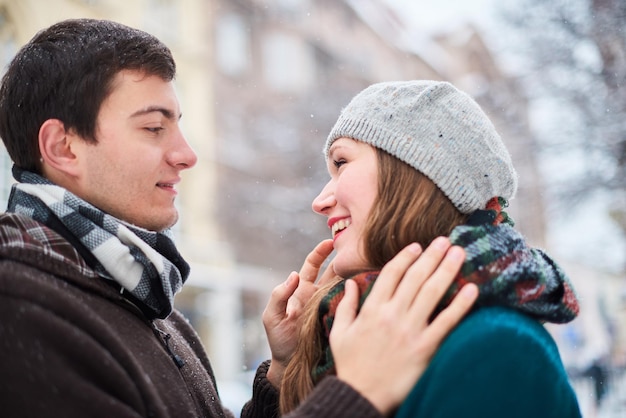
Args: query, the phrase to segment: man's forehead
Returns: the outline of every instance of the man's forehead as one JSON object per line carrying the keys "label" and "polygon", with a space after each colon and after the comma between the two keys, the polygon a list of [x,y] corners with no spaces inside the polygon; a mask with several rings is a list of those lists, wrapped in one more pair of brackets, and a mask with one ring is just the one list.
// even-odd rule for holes
{"label": "man's forehead", "polygon": [[[116,74],[112,81],[110,91],[108,95],[103,102],[103,106],[111,105],[127,107],[127,115],[131,118],[138,117],[155,113],[160,113],[168,119],[174,120],[178,120],[182,117],[175,89],[172,80],[166,80],[157,75],[148,74],[142,71],[132,70],[122,70]],[[161,90],[159,84],[163,86],[163,90]]]}

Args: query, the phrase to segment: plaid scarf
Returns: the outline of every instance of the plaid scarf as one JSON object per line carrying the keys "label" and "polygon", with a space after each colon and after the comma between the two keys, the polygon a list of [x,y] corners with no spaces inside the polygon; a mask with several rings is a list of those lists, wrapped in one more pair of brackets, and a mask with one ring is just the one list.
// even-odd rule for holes
{"label": "plaid scarf", "polygon": [[176,248],[170,231],[154,232],[126,223],[107,214],[63,188],[34,173],[22,170],[14,166],[13,174],[18,183],[13,186],[9,199],[7,211],[27,216],[49,227],[62,235],[76,246],[87,262],[101,277],[115,282],[121,286],[120,292],[126,290],[149,318],[165,318],[171,313],[175,294],[180,290],[189,273],[189,267]]}
{"label": "plaid scarf", "polygon": [[[556,323],[567,323],[577,316],[579,309],[577,298],[569,279],[553,260],[541,250],[528,247],[522,235],[512,227],[513,222],[502,209],[507,204],[503,198],[494,198],[488,204],[486,209],[474,212],[466,224],[455,227],[450,236],[451,244],[463,247],[466,253],[466,259],[460,271],[435,311],[434,316],[445,308],[463,286],[468,283],[475,283],[479,288],[479,295],[473,309],[486,306],[504,306],[520,311],[538,320]],[[334,374],[334,363],[328,340],[337,305],[343,297],[345,281],[341,281],[330,290],[320,303],[318,319],[322,327],[320,336],[323,350],[322,358],[312,372],[313,379],[316,383],[328,374]],[[364,272],[349,278],[357,283],[360,291],[359,309],[370,292],[379,272]]]}

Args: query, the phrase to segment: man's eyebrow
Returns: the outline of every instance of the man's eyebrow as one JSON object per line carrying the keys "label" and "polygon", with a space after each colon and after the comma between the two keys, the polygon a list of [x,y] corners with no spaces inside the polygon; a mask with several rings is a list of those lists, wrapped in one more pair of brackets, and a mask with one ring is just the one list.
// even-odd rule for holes
{"label": "man's eyebrow", "polygon": [[172,111],[170,109],[158,106],[150,106],[146,108],[141,109],[131,114],[131,117],[136,117],[145,115],[150,113],[157,112],[161,113],[168,119],[174,120],[178,119],[179,121],[182,116],[182,113],[177,115]]}

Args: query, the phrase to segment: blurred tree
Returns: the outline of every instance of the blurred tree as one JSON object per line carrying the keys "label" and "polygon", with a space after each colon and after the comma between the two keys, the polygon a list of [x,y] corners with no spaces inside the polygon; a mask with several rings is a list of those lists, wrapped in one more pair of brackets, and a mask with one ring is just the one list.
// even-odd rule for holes
{"label": "blurred tree", "polygon": [[626,0],[521,0],[516,2],[501,2],[500,11],[507,28],[502,36],[513,36],[516,40],[507,39],[507,45],[517,45],[513,53],[524,60],[515,61],[521,78],[529,93],[545,112],[537,112],[543,131],[542,151],[549,152],[554,165],[548,180],[552,183],[552,189],[561,209],[596,196],[596,192],[608,192],[610,204],[608,211],[626,235],[626,116],[626,95],[624,91],[626,84]]}

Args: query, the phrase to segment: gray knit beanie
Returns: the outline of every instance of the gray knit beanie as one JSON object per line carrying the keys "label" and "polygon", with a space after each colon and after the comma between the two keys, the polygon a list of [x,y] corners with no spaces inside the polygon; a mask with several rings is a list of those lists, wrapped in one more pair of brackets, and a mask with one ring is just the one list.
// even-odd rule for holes
{"label": "gray knit beanie", "polygon": [[509,200],[514,197],[517,187],[517,175],[508,152],[490,120],[473,99],[447,82],[416,80],[414,81],[386,82],[372,85],[354,97],[342,111],[327,140],[324,151],[327,158],[331,144],[338,138],[347,137],[367,143],[385,151],[413,167],[431,179],[462,213],[468,214],[478,209],[484,209],[490,199],[497,196]]}

